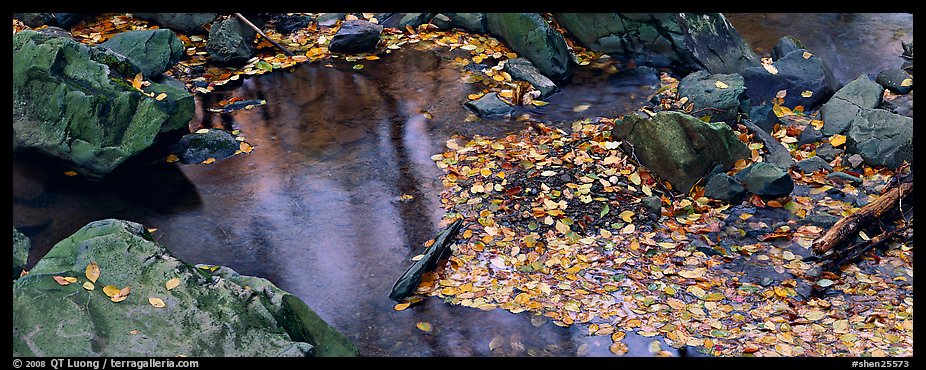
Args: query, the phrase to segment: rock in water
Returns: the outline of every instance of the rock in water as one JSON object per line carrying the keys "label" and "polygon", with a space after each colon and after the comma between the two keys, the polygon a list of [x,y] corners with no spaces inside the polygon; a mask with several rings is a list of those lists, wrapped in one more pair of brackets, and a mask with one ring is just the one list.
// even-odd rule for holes
{"label": "rock in water", "polygon": [[13,261],[12,263],[13,271],[12,279],[14,280],[20,277],[27,264],[28,256],[31,245],[30,240],[25,235],[21,233],[14,227],[13,230],[13,249],[12,253]]}
{"label": "rock in water", "polygon": [[256,32],[238,18],[219,19],[213,23],[210,29],[207,41],[206,50],[212,61],[219,64],[241,64],[246,62],[254,55],[255,51],[252,42],[256,36]]}
{"label": "rock in water", "polygon": [[400,302],[409,295],[413,293],[421,281],[423,274],[435,268],[438,261],[450,249],[449,247],[462,225],[462,218],[459,218],[445,229],[440,231],[436,237],[433,245],[424,253],[424,257],[416,261],[411,265],[395,283],[390,294],[390,298]]}
{"label": "rock in water", "polygon": [[735,178],[743,184],[749,192],[764,197],[774,198],[789,195],[794,187],[793,181],[785,170],[775,165],[763,162],[758,162],[747,167],[736,174]]}
{"label": "rock in water", "polygon": [[166,28],[188,35],[199,34],[206,34],[206,29],[204,26],[210,23],[217,18],[218,13],[133,13],[134,16],[138,18],[151,21],[160,26]]}
{"label": "rock in water", "polygon": [[[301,301],[264,279],[240,275],[225,267],[194,267],[175,258],[162,246],[156,243],[142,225],[126,221],[110,219],[90,223],[53,247],[27,275],[13,283],[13,356],[153,356],[157,357],[194,356],[278,356],[283,355],[350,356],[358,354],[354,346],[315,315]],[[101,273],[93,290],[84,289],[86,267],[91,261],[97,264]],[[103,290],[108,285],[131,290],[122,302],[114,302]],[[79,282],[63,286],[58,284],[52,276],[75,276]],[[179,284],[169,290],[167,283],[178,278]],[[165,307],[155,307],[152,298],[159,299]]]}
{"label": "rock in water", "polygon": [[13,13],[12,17],[21,21],[26,25],[32,28],[36,28],[45,25],[57,25],[53,13]]}
{"label": "rock in water", "polygon": [[100,45],[126,57],[140,69],[144,77],[151,79],[163,73],[173,65],[180,61],[184,51],[183,42],[170,29],[158,29],[156,30],[138,30],[119,33]]}
{"label": "rock in water", "polygon": [[344,53],[359,53],[373,50],[379,42],[383,27],[364,20],[352,20],[343,22],[337,32],[331,40],[329,46],[329,50],[333,52]]}
{"label": "rock in water", "polygon": [[285,16],[277,21],[276,25],[276,29],[280,34],[285,35],[289,35],[296,31],[307,27],[311,22],[311,18],[307,16],[302,16],[295,15],[291,16]]}
{"label": "rock in water", "polygon": [[755,125],[759,127],[766,132],[772,133],[775,125],[781,123],[781,122],[777,115],[773,112],[773,107],[769,105],[761,105],[757,106],[753,106],[750,111],[749,118],[753,121]]}
{"label": "rock in water", "polygon": [[797,50],[806,49],[800,41],[796,38],[792,36],[785,36],[780,39],[773,47],[771,52],[771,56],[772,60],[776,61],[780,59],[791,52]]}
{"label": "rock in water", "polygon": [[484,33],[488,32],[485,13],[442,13],[449,18],[453,27],[457,27],[472,33]]}
{"label": "rock in water", "polygon": [[[70,161],[78,171],[92,177],[102,177],[114,170],[121,163],[152,145],[160,133],[178,130],[185,127],[193,116],[195,105],[192,97],[187,91],[165,84],[154,83],[143,89],[156,92],[154,97],[143,95],[126,81],[139,72],[138,68],[124,57],[105,48],[88,46],[66,38],[52,37],[28,30],[13,35],[13,129],[14,149],[29,149]],[[165,96],[158,100],[162,92]]]}
{"label": "rock in water", "polygon": [[729,124],[735,124],[738,113],[746,113],[749,105],[745,92],[746,90],[742,76],[738,74],[710,74],[705,71],[698,71],[688,75],[679,82],[677,94],[681,97],[688,97],[689,101],[694,104],[693,116],[700,118],[707,116],[713,122],[725,122]]}
{"label": "rock in water", "polygon": [[826,136],[845,133],[854,119],[861,114],[861,110],[873,109],[881,104],[884,89],[864,75],[861,76],[847,84],[834,94],[832,98],[820,109],[824,124],[822,132]]}
{"label": "rock in water", "polygon": [[514,108],[501,99],[495,91],[484,95],[478,99],[467,102],[463,105],[472,110],[481,117],[497,117],[508,116],[514,112]]}
{"label": "rock in water", "polygon": [[429,23],[436,13],[406,13],[400,20],[398,24],[399,28],[404,30],[406,27],[410,27],[415,30],[419,25]]}
{"label": "rock in water", "polygon": [[876,79],[876,82],[885,88],[897,94],[906,94],[913,90],[913,77],[908,73],[901,69],[897,68],[895,69],[888,69],[880,72]]}
{"label": "rock in water", "polygon": [[177,155],[181,162],[186,164],[197,163],[201,163],[209,158],[213,158],[219,160],[231,157],[240,148],[240,144],[233,135],[223,130],[217,129],[212,129],[204,133],[194,133],[183,136],[178,143],[174,145],[170,150]]}
{"label": "rock in water", "polygon": [[879,109],[865,110],[853,120],[847,134],[847,152],[859,154],[868,165],[875,166],[886,166],[894,169],[898,167],[905,161],[912,162],[913,156],[913,118],[892,113]]}
{"label": "rock in water", "polygon": [[332,27],[336,26],[338,22],[344,19],[347,13],[321,13],[317,19],[317,23],[319,27]]}
{"label": "rock in water", "polygon": [[820,170],[832,171],[833,167],[823,159],[817,156],[815,156],[802,160],[796,163],[795,166],[798,170],[807,174],[813,173]]}
{"label": "rock in water", "polygon": [[750,157],[750,151],[737,137],[730,127],[724,123],[706,123],[692,116],[678,112],[660,112],[652,117],[642,117],[636,114],[629,114],[615,124],[611,137],[624,141],[622,149],[629,153],[633,152],[645,166],[664,179],[669,181],[675,191],[682,194],[687,193],[696,182],[718,164],[722,165],[723,170],[731,168],[736,160]]}
{"label": "rock in water", "polygon": [[705,185],[705,189],[704,196],[714,199],[722,200],[731,204],[738,204],[743,200],[746,194],[745,188],[735,179],[725,173],[717,173],[709,177]]}
{"label": "rock in water", "polygon": [[830,69],[823,60],[811,53],[808,58],[804,58],[806,50],[801,49],[793,51],[770,65],[774,67],[771,71],[761,66],[748,68],[741,72],[746,84],[748,97],[753,105],[771,104],[771,100],[782,90],[787,91],[782,105],[791,108],[801,105],[808,111],[830,98],[836,90],[838,84]]}
{"label": "rock in water", "polygon": [[507,60],[504,69],[510,74],[512,78],[525,81],[529,83],[540,92],[539,99],[544,99],[556,91],[557,87],[550,79],[545,76],[525,58],[520,57]]}
{"label": "rock in water", "polygon": [[559,13],[555,18],[575,39],[585,47],[612,55],[624,60],[633,59],[637,64],[660,68],[673,68],[682,75],[702,69],[712,73],[737,73],[746,68],[760,65],[759,59],[726,18],[719,13]]}
{"label": "rock in water", "polygon": [[822,132],[811,125],[807,125],[803,130],[800,135],[798,139],[798,145],[802,145],[814,143],[819,142],[823,137]]}
{"label": "rock in water", "polygon": [[782,168],[788,168],[792,166],[794,161],[788,150],[775,138],[770,134],[747,119],[742,121],[742,124],[754,133],[755,138],[762,142],[767,152],[764,155],[765,161],[776,165]]}
{"label": "rock in water", "polygon": [[504,40],[506,44],[519,55],[528,59],[543,74],[553,80],[563,80],[571,74],[573,67],[573,58],[566,45],[565,40],[562,35],[550,27],[546,20],[537,13],[488,13],[485,17],[488,31]]}

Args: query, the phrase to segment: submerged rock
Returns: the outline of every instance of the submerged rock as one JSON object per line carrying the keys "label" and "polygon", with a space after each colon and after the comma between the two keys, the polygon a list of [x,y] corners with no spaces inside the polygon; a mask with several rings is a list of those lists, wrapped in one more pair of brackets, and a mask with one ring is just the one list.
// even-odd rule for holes
{"label": "submerged rock", "polygon": [[[125,81],[139,72],[138,68],[124,57],[105,48],[88,46],[67,38],[53,37],[27,30],[13,36],[13,133],[14,149],[29,149],[69,161],[81,172],[92,177],[105,176],[126,160],[151,146],[161,133],[184,128],[192,117],[195,106],[192,96],[185,90],[165,84],[153,83],[144,90],[155,92],[155,98],[144,95]],[[167,98],[155,99],[163,92]]]}
{"label": "submerged rock", "polygon": [[847,84],[834,94],[832,98],[821,108],[821,113],[824,124],[822,131],[824,135],[841,134],[847,132],[851,123],[864,110],[876,108],[881,104],[884,89],[866,76],[863,75]]}
{"label": "submerged rock", "polygon": [[545,19],[536,13],[487,13],[486,18],[487,29],[491,33],[499,37],[513,50],[519,55],[528,59],[543,74],[553,80],[563,80],[571,74],[573,67],[573,58],[566,45],[565,40],[562,35],[549,26]]}
{"label": "submerged rock", "polygon": [[[790,108],[802,105],[807,112],[830,98],[836,90],[838,84],[830,69],[821,58],[814,55],[804,58],[806,50],[801,49],[790,52],[780,59],[772,63],[774,73],[761,66],[747,68],[741,73],[745,80],[748,95],[752,105],[762,105],[769,104],[779,91],[786,90],[783,105]],[[805,97],[807,91],[811,94]]]}
{"label": "submerged rock", "polygon": [[897,94],[906,94],[913,90],[913,79],[911,75],[902,69],[897,68],[893,69],[888,69],[879,73],[876,79],[876,82],[885,88]]}
{"label": "submerged rock", "polygon": [[211,60],[216,63],[221,64],[242,64],[246,62],[254,55],[255,51],[252,42],[256,35],[255,31],[238,18],[219,19],[211,25],[206,46],[206,50]]}
{"label": "submerged rock", "polygon": [[747,167],[736,174],[735,178],[743,184],[749,192],[764,197],[776,198],[789,195],[794,187],[793,181],[785,170],[775,165],[763,162],[758,162]]}
{"label": "submerged rock", "polygon": [[540,92],[539,98],[543,99],[551,95],[557,90],[557,85],[545,76],[525,58],[519,57],[518,58],[510,59],[505,62],[505,70],[510,74],[513,79],[525,81],[529,83]]}
{"label": "submerged rock", "polygon": [[722,200],[731,204],[738,204],[743,200],[746,194],[746,190],[739,181],[725,173],[717,173],[709,177],[705,185],[705,189],[704,196],[714,199]]}
{"label": "submerged rock", "polygon": [[683,97],[688,97],[689,101],[694,104],[693,116],[700,118],[707,116],[713,122],[725,122],[729,124],[735,124],[739,113],[746,113],[749,105],[746,97],[743,77],[738,74],[710,74],[705,71],[698,71],[688,75],[678,83],[678,96]]}
{"label": "submerged rock", "polygon": [[210,23],[218,17],[218,13],[133,13],[134,16],[138,18],[151,21],[160,26],[166,28],[188,35],[199,34],[204,34],[207,32],[204,26]]}
{"label": "submerged rock", "polygon": [[511,114],[514,112],[514,108],[501,99],[495,91],[484,95],[478,99],[467,102],[463,105],[473,110],[479,117],[491,117],[506,116]]}
{"label": "submerged rock", "polygon": [[737,73],[746,68],[759,65],[759,59],[734,28],[727,18],[719,13],[557,13],[556,19],[580,44],[591,49],[609,54],[624,60],[633,59],[638,65],[671,68],[682,74],[704,69],[710,73]]}
{"label": "submerged rock", "polygon": [[628,115],[615,124],[612,135],[615,139],[624,141],[623,148],[626,152],[633,151],[642,163],[659,176],[667,180],[677,193],[687,193],[696,182],[718,164],[723,164],[722,171],[731,168],[736,160],[748,158],[750,151],[737,137],[727,124],[715,122],[706,123],[692,116],[678,112],[660,112],[652,117],[642,117],[636,114]]}
{"label": "submerged rock", "polygon": [[797,50],[806,49],[800,41],[796,38],[792,36],[784,36],[776,42],[771,51],[771,56],[772,60],[776,61],[780,59],[791,52]]}
{"label": "submerged rock", "polygon": [[[299,355],[304,356],[354,356],[358,353],[353,345],[308,309],[303,302],[264,279],[240,275],[225,267],[195,267],[178,260],[152,238],[141,224],[111,219],[90,223],[54,246],[26,276],[13,283],[13,356],[226,356],[230,357]],[[92,290],[85,289],[85,269],[90,262],[97,263],[101,275]],[[130,289],[124,300],[115,303],[104,291],[104,285]],[[63,286],[58,284],[52,276],[75,276],[79,282]],[[176,278],[176,287],[167,284]]]}
{"label": "submerged rock", "polygon": [[351,20],[343,22],[337,32],[330,41],[329,50],[333,52],[344,53],[358,53],[373,50],[379,42],[383,27],[364,20]]}
{"label": "submerged rock", "polygon": [[225,159],[232,156],[239,149],[240,144],[235,137],[226,131],[217,129],[212,129],[204,133],[195,133],[184,135],[177,144],[175,144],[170,150],[177,155],[181,162],[185,164],[200,163],[210,158],[217,160]]}
{"label": "submerged rock", "polygon": [[847,152],[859,154],[869,166],[886,166],[893,169],[898,167],[905,161],[913,163],[913,118],[900,115],[879,109],[864,110],[860,115],[853,120],[847,133]]}
{"label": "submerged rock", "polygon": [[31,242],[26,236],[13,227],[13,239],[12,262],[12,279],[14,280],[20,277],[27,264],[29,252],[31,248]]}
{"label": "submerged rock", "polygon": [[150,79],[163,73],[173,65],[180,61],[184,51],[183,42],[170,29],[158,29],[156,30],[138,30],[119,33],[100,45],[126,57],[140,69],[143,76]]}

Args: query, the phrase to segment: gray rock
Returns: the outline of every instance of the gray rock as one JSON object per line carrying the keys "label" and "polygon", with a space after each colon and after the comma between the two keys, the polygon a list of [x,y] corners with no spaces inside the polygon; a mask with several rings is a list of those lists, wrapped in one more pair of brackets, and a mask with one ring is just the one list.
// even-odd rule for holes
{"label": "gray rock", "polygon": [[[738,113],[745,113],[748,106],[743,78],[738,74],[711,74],[702,70],[690,74],[681,80],[678,85],[678,96],[683,97],[688,97],[689,101],[694,104],[693,115],[699,118],[709,116],[712,122],[725,122],[729,124],[735,124]],[[717,86],[718,81],[727,87],[721,88]]]}
{"label": "gray rock", "polygon": [[70,28],[89,16],[93,13],[53,13],[57,26],[58,26],[64,29],[70,29]]}
{"label": "gray rock", "polygon": [[[791,108],[799,105],[804,107],[805,111],[809,111],[830,98],[836,90],[838,84],[830,69],[821,58],[814,55],[807,59],[803,58],[804,49],[793,51],[771,64],[777,69],[777,73],[773,74],[761,66],[748,68],[741,72],[744,78],[748,97],[753,105],[768,105],[780,90],[786,90],[786,96],[782,105]],[[810,98],[801,96],[806,90],[811,92]]]}
{"label": "gray rock", "polygon": [[752,131],[757,139],[762,142],[767,151],[764,157],[766,161],[782,168],[788,168],[792,165],[794,161],[789,152],[781,143],[770,134],[752,123],[751,120],[743,120],[742,123],[751,131]]}
{"label": "gray rock", "polygon": [[504,68],[514,79],[525,81],[529,83],[540,92],[539,98],[543,99],[554,93],[559,88],[550,79],[545,76],[527,59],[522,57],[506,60]]}
{"label": "gray rock", "polygon": [[684,113],[663,111],[652,117],[642,117],[636,114],[629,114],[616,123],[612,132],[612,137],[623,142],[622,150],[629,152],[633,151],[642,164],[670,183],[675,191],[682,194],[687,193],[696,182],[718,164],[722,164],[724,170],[731,168],[736,160],[749,157],[750,151],[737,137],[730,127],[724,123],[715,122],[707,123]]}
{"label": "gray rock", "polygon": [[330,42],[329,46],[329,50],[333,52],[344,53],[357,53],[370,51],[374,49],[379,42],[383,27],[377,24],[362,20],[350,20],[342,23],[339,29]]}
{"label": "gray rock", "polygon": [[225,159],[232,156],[239,149],[240,144],[233,135],[223,130],[217,129],[212,129],[204,133],[195,133],[184,135],[170,150],[177,155],[181,162],[187,164],[200,163],[210,158],[217,160]]}
{"label": "gray rock", "polygon": [[812,144],[818,142],[824,138],[822,132],[811,125],[807,125],[801,133],[798,139],[798,145]]}
{"label": "gray rock", "polygon": [[821,108],[821,113],[824,124],[822,131],[824,135],[844,134],[848,130],[851,123],[860,114],[862,110],[875,108],[881,104],[884,89],[864,75],[861,76],[847,84],[833,95],[831,99]]}
{"label": "gray rock", "polygon": [[256,36],[256,32],[238,18],[227,18],[218,20],[212,24],[207,41],[206,50],[211,60],[216,63],[221,64],[242,64],[246,62],[254,55],[255,51],[252,42]]}
{"label": "gray rock", "polygon": [[828,162],[833,161],[837,155],[841,154],[845,151],[842,149],[836,148],[832,146],[829,142],[827,142],[820,145],[815,149],[816,155],[822,158]]}
{"label": "gray rock", "polygon": [[862,183],[862,179],[856,176],[851,175],[843,172],[834,172],[827,175],[827,179],[839,179],[845,182]]}
{"label": "gray rock", "polygon": [[321,13],[316,20],[319,27],[326,27],[330,28],[336,26],[338,22],[343,20],[348,13]]}
{"label": "gray rock", "polygon": [[442,13],[449,18],[453,27],[457,27],[472,33],[484,33],[488,32],[485,13]]}
{"label": "gray rock", "polygon": [[453,27],[453,24],[450,18],[443,14],[437,14],[432,18],[431,23],[435,26],[440,30],[447,30]]}
{"label": "gray rock", "polygon": [[275,27],[278,32],[283,35],[288,35],[301,29],[308,27],[312,20],[309,16],[291,15],[293,16],[285,16],[278,20]]}
{"label": "gray rock", "polygon": [[144,76],[150,79],[163,73],[173,65],[180,61],[184,51],[184,46],[181,40],[170,29],[158,29],[156,30],[138,30],[119,33],[100,45],[122,55],[138,66]]}
{"label": "gray rock", "polygon": [[218,17],[218,13],[134,13],[133,15],[138,18],[151,21],[161,27],[170,29],[187,35],[200,34],[206,34],[206,29],[204,26],[210,23]]}
{"label": "gray rock", "polygon": [[648,196],[641,199],[641,204],[644,210],[649,213],[657,217],[661,216],[662,204],[661,199],[657,196]]}
{"label": "gray rock", "polygon": [[[13,282],[13,357],[36,356],[204,356],[276,356],[307,352],[320,356],[348,356],[358,354],[354,346],[307,308],[303,302],[264,279],[240,275],[225,267],[195,267],[177,259],[164,247],[155,242],[142,225],[126,221],[109,219],[90,223],[54,246],[27,275]],[[85,267],[94,261],[102,272],[93,291],[83,288]],[[132,289],[122,302],[113,302],[102,290],[107,285]],[[61,287],[52,276],[75,276],[79,282]],[[160,298],[166,307],[158,308],[149,303],[149,298]],[[181,283],[170,291],[165,284],[175,277]]]}
{"label": "gray rock", "polygon": [[789,195],[794,187],[793,181],[785,170],[775,165],[763,162],[758,162],[747,167],[736,174],[735,178],[745,185],[746,189],[751,193],[764,197],[775,198]]}
{"label": "gray rock", "polygon": [[909,43],[907,42],[901,42],[903,51],[902,56],[906,57],[910,59],[913,59],[913,41],[912,39]]}
{"label": "gray rock", "polygon": [[90,177],[103,177],[126,160],[151,146],[161,133],[183,129],[193,116],[195,105],[192,97],[187,91],[162,84],[154,83],[144,89],[159,95],[163,92],[168,96],[160,101],[142,94],[125,81],[139,72],[138,68],[124,57],[105,48],[87,46],[67,38],[51,37],[27,30],[13,36],[13,128],[14,150],[32,150],[69,161],[81,172]]}
{"label": "gray rock", "polygon": [[771,51],[771,58],[775,61],[780,59],[789,53],[796,50],[806,49],[800,41],[796,38],[792,36],[785,36],[780,39],[773,47]]}
{"label": "gray rock", "polygon": [[766,132],[770,133],[774,130],[774,126],[780,123],[780,120],[770,105],[761,105],[757,106],[753,106],[749,114],[749,117],[752,122]]}
{"label": "gray rock", "polygon": [[57,24],[55,19],[53,13],[13,13],[12,17],[21,21],[27,26],[31,28],[36,28],[45,25],[51,25],[53,26]]}
{"label": "gray rock", "polygon": [[909,79],[911,82],[913,79],[911,75],[902,69],[896,68],[894,69],[888,69],[879,73],[876,79],[876,82],[885,88],[897,94],[906,94],[913,90],[913,85],[903,86],[903,81]]}
{"label": "gray rock", "polygon": [[414,29],[418,27],[419,25],[429,23],[436,13],[406,13],[400,20],[398,25],[400,29],[405,29],[405,27],[410,27]]}
{"label": "gray rock", "polygon": [[483,95],[483,96],[478,99],[467,102],[463,105],[473,110],[479,117],[494,117],[510,115],[514,112],[514,108],[499,98],[498,94],[494,92]]}
{"label": "gray rock", "polygon": [[463,222],[462,218],[458,218],[456,221],[438,233],[432,246],[422,253],[424,257],[414,262],[394,284],[389,296],[393,300],[401,302],[408,296],[412,294],[421,282],[423,275],[436,267],[440,259],[450,251],[450,247]]}
{"label": "gray rock", "polygon": [[809,158],[802,160],[796,163],[795,167],[802,172],[808,174],[813,173],[820,170],[832,171],[833,169],[831,165],[821,158],[817,156],[814,156]]}
{"label": "gray rock", "polygon": [[26,236],[13,227],[13,240],[12,263],[13,270],[12,275],[13,280],[19,278],[22,272],[27,266],[29,252],[31,248],[31,242]]}
{"label": "gray rock", "polygon": [[36,31],[39,33],[47,36],[54,37],[61,37],[66,38],[73,39],[73,36],[67,31],[61,28],[53,26],[49,26]]}
{"label": "gray rock", "polygon": [[869,166],[886,166],[892,168],[897,168],[905,161],[912,163],[913,155],[913,118],[892,113],[879,109],[864,110],[851,124],[847,135],[847,152],[859,154]]}
{"label": "gray rock", "polygon": [[719,13],[557,13],[556,19],[580,44],[591,49],[609,54],[623,60],[633,59],[637,64],[661,68],[672,68],[682,75],[701,69],[713,74],[722,73],[737,73],[746,68],[759,65],[759,59],[748,44],[740,36],[726,17]]}
{"label": "gray rock", "polygon": [[825,213],[814,213],[808,216],[806,220],[812,225],[827,229],[834,225],[834,224],[840,220],[840,217],[833,215]]}
{"label": "gray rock", "polygon": [[709,177],[705,185],[705,191],[704,196],[709,198],[721,200],[731,204],[738,204],[745,198],[746,191],[740,182],[725,173],[718,173]]}
{"label": "gray rock", "polygon": [[550,27],[546,20],[537,13],[487,13],[486,18],[486,23],[489,32],[500,38],[513,50],[518,54],[530,60],[532,64],[546,76],[555,81],[563,80],[571,74],[574,64],[574,60],[566,45],[565,40],[562,35]]}

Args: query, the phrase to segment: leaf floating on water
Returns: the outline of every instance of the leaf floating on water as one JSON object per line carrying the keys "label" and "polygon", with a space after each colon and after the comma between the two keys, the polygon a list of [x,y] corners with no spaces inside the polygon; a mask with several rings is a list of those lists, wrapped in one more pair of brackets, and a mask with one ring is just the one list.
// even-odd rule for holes
{"label": "leaf floating on water", "polygon": [[74,171],[67,171],[63,173],[65,174],[64,175],[71,177],[78,175],[78,173]]}
{"label": "leaf floating on water", "polygon": [[542,107],[548,105],[549,103],[545,101],[537,100],[533,100],[529,103],[531,104],[538,107]]}
{"label": "leaf floating on water", "polygon": [[156,308],[164,308],[166,305],[164,301],[160,298],[156,297],[149,297],[148,300],[151,305]]}
{"label": "leaf floating on water", "polygon": [[729,87],[728,85],[723,82],[718,80],[718,81],[715,82],[715,86],[720,89],[725,89]]}
{"label": "leaf floating on water", "polygon": [[360,70],[364,68],[364,65],[362,64],[355,64],[352,68],[355,70]]}
{"label": "leaf floating on water", "polygon": [[425,332],[431,332],[432,328],[430,323],[424,322],[418,322],[416,325],[417,328]]}
{"label": "leaf floating on water", "polygon": [[402,311],[410,307],[410,303],[408,302],[403,302],[405,303],[400,303],[395,305],[394,308],[395,311]]}
{"label": "leaf floating on water", "polygon": [[629,350],[629,348],[625,343],[621,342],[614,342],[609,348],[610,351],[614,354],[620,356],[625,355]]}
{"label": "leaf floating on water", "polygon": [[582,104],[573,108],[573,111],[579,113],[577,112],[582,112],[590,108],[590,105],[588,104]]}
{"label": "leaf floating on water", "polygon": [[180,285],[180,279],[176,277],[167,281],[165,285],[166,289],[169,291],[175,288]]}
{"label": "leaf floating on water", "polygon": [[169,154],[166,158],[165,160],[167,163],[171,163],[179,161],[179,157],[177,155],[173,154]]}
{"label": "leaf floating on water", "polygon": [[410,260],[415,261],[416,261],[420,260],[426,256],[424,254],[420,254],[415,256]]}
{"label": "leaf floating on water", "polygon": [[802,97],[807,98],[811,97],[813,94],[813,92],[809,90],[806,90],[801,93]]}
{"label": "leaf floating on water", "polygon": [[781,89],[783,90],[779,90],[776,94],[776,98],[783,99],[787,96],[787,90],[785,89]]}
{"label": "leaf floating on water", "polygon": [[100,271],[99,267],[95,262],[91,261],[87,266],[85,270],[85,275],[91,283],[95,283],[100,276]]}
{"label": "leaf floating on water", "polygon": [[244,153],[251,153],[253,150],[253,146],[246,142],[240,142],[239,146],[239,150]]}

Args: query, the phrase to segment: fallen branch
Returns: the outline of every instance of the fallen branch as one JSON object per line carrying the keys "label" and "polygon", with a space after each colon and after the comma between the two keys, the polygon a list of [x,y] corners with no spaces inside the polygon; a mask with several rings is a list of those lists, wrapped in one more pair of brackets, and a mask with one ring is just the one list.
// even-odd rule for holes
{"label": "fallen branch", "polygon": [[435,268],[439,260],[449,249],[449,247],[461,227],[463,218],[459,218],[446,228],[438,233],[434,243],[424,254],[424,257],[418,260],[407,269],[400,278],[396,281],[390,294],[390,298],[400,302],[409,295],[413,293],[420,283],[422,278],[425,273]]}
{"label": "fallen branch", "polygon": [[294,56],[294,53],[293,53],[275,41],[271,39],[261,30],[252,23],[245,17],[239,13],[234,13],[235,16],[254,30],[263,38],[273,45],[275,47],[283,52],[288,56]]}
{"label": "fallen branch", "polygon": [[846,248],[833,253],[822,258],[820,261],[829,261],[824,265],[824,270],[830,271],[834,271],[844,264],[852,262],[870,250],[881,245],[897,236],[913,226],[907,223],[906,225],[887,231],[875,236],[864,242]]}
{"label": "fallen branch", "polygon": [[837,222],[822,236],[815,240],[812,244],[814,253],[818,255],[822,255],[843,242],[849,237],[857,234],[859,230],[867,226],[873,221],[878,219],[888,211],[901,206],[902,201],[913,193],[913,183],[911,182],[900,183],[898,186],[888,191],[878,199],[866,205],[855,213],[841,219]]}

